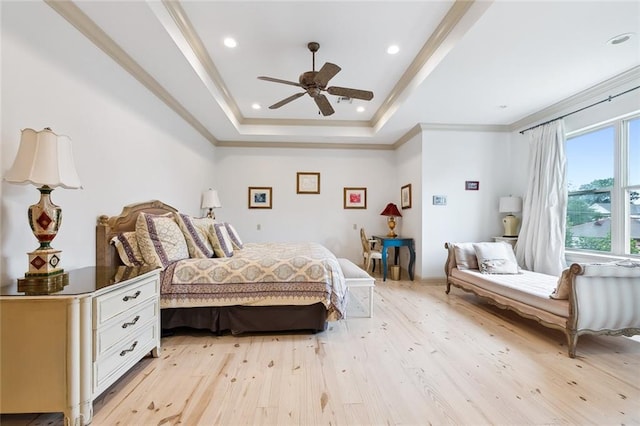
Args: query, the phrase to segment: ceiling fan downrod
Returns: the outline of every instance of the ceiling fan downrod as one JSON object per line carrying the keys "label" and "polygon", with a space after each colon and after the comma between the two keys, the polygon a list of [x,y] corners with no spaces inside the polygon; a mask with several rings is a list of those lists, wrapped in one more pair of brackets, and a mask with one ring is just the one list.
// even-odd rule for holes
{"label": "ceiling fan downrod", "polygon": [[319,43],[315,42],[309,42],[307,46],[308,46],[308,48],[312,53],[312,71],[316,72],[315,71],[315,54],[319,49],[320,46]]}

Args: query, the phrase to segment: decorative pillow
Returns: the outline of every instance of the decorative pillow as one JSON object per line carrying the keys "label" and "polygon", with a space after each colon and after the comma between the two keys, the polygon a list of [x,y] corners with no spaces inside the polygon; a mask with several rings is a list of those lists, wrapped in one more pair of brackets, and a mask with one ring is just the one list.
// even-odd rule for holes
{"label": "decorative pillow", "polygon": [[478,261],[476,255],[475,250],[472,243],[454,243],[453,246],[456,260],[457,268],[461,270],[468,269],[472,269],[476,270],[479,269]]}
{"label": "decorative pillow", "polygon": [[194,218],[181,213],[175,213],[175,219],[185,238],[189,254],[191,258],[208,258],[213,257],[214,251],[207,234],[208,228],[215,223],[212,218]]}
{"label": "decorative pillow", "polygon": [[233,257],[233,246],[228,232],[226,228],[223,223],[216,223],[209,228],[209,237],[215,253],[216,257]]}
{"label": "decorative pillow", "polygon": [[114,245],[123,264],[130,267],[144,265],[144,260],[140,251],[135,231],[119,233],[111,239],[110,243]]}
{"label": "decorative pillow", "polygon": [[570,269],[566,267],[563,271],[557,283],[556,287],[549,297],[555,299],[568,299],[571,289]]}
{"label": "decorative pillow", "polygon": [[173,214],[169,213],[165,215],[153,215],[145,213],[140,213],[136,222],[136,235],[139,247],[146,264],[159,267],[164,268],[174,261],[189,258],[189,254],[185,238],[174,218]]}
{"label": "decorative pillow", "polygon": [[519,269],[512,246],[508,243],[501,241],[501,242],[473,243],[479,267],[481,273],[490,274],[519,274]]}
{"label": "decorative pillow", "polygon": [[225,222],[224,224],[226,228],[232,243],[234,249],[238,249],[238,250],[243,248],[243,244],[234,226],[229,223]]}

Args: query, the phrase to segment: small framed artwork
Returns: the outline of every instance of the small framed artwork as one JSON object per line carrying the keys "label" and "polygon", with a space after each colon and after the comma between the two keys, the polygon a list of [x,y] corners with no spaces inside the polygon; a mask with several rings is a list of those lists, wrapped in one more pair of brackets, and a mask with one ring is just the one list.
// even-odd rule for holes
{"label": "small framed artwork", "polygon": [[411,195],[412,189],[411,184],[408,184],[401,187],[401,208],[403,209],[407,209],[411,208],[412,204],[412,193]]}
{"label": "small framed artwork", "polygon": [[272,209],[272,187],[248,187],[248,209]]}
{"label": "small framed artwork", "polygon": [[320,194],[320,173],[316,172],[297,172],[297,177],[296,194]]}
{"label": "small framed artwork", "polygon": [[367,207],[366,195],[367,189],[365,188],[352,188],[344,187],[344,209],[366,209]]}
{"label": "small framed artwork", "polygon": [[434,195],[432,199],[432,204],[435,205],[439,205],[443,206],[447,204],[447,197],[444,195]]}
{"label": "small framed artwork", "polygon": [[476,191],[479,190],[479,181],[465,181],[465,190],[472,190]]}

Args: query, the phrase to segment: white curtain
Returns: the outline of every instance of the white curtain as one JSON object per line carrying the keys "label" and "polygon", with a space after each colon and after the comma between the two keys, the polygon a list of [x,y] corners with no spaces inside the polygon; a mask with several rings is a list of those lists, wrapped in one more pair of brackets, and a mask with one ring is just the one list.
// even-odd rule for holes
{"label": "white curtain", "polygon": [[516,254],[519,264],[527,270],[559,276],[566,265],[564,248],[567,199],[564,124],[563,119],[532,129],[529,134],[529,185],[523,200],[523,219],[516,249]]}

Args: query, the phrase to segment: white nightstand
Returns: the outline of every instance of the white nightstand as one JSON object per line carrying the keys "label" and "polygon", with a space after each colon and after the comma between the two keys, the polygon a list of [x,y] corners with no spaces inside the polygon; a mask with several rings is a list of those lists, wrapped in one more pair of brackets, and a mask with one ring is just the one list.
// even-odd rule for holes
{"label": "white nightstand", "polygon": [[112,384],[150,351],[155,358],[160,355],[159,270],[146,272],[136,268],[117,269],[89,267],[70,271],[69,282],[62,291],[45,295],[26,295],[18,292],[15,283],[0,287],[0,365],[2,372],[0,379],[0,413],[64,412],[65,424],[76,425],[89,424],[92,418],[93,400]]}
{"label": "white nightstand", "polygon": [[508,243],[511,244],[514,250],[518,240],[518,237],[492,237],[494,241],[494,242],[503,241]]}

